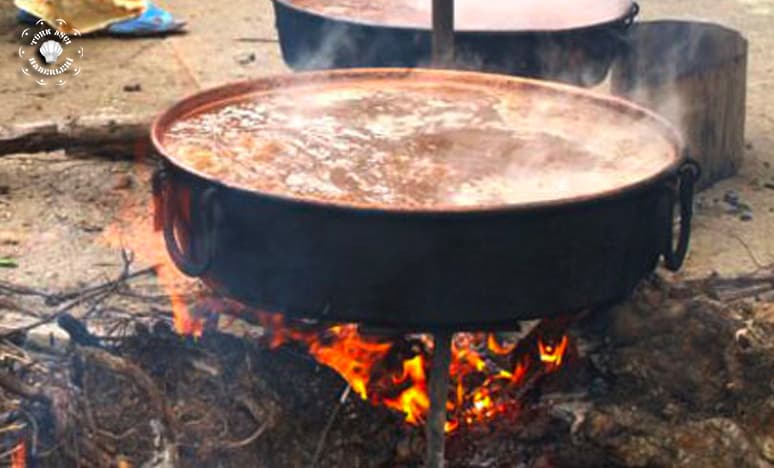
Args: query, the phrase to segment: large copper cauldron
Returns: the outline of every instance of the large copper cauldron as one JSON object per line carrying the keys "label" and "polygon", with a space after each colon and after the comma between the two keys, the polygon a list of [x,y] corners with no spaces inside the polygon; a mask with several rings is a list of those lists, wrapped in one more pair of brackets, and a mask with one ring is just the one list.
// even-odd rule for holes
{"label": "large copper cauldron", "polygon": [[[158,217],[172,258],[183,273],[200,278],[214,290],[246,304],[299,317],[363,323],[406,329],[484,329],[511,325],[521,320],[569,313],[625,298],[640,280],[654,270],[661,256],[672,271],[680,267],[688,249],[693,188],[699,170],[684,154],[678,133],[656,114],[619,99],[595,95],[581,89],[518,78],[465,72],[393,69],[368,69],[286,75],[227,85],[185,99],[157,118],[151,137],[164,165],[153,181]],[[240,153],[253,162],[232,167],[225,156]],[[339,174],[324,168],[358,163],[362,157],[367,163]],[[318,173],[305,173],[294,165],[309,161],[322,167]],[[507,195],[503,202],[484,196],[492,185]],[[674,208],[680,206],[679,234],[673,242]],[[362,153],[382,141],[389,150],[375,155]],[[210,150],[184,154],[180,148],[196,143]],[[232,141],[264,142],[246,152]],[[296,125],[295,136],[282,138],[282,126]],[[250,185],[251,170],[266,175]],[[269,180],[283,172],[287,186]],[[182,127],[193,129],[189,137],[175,132]],[[423,161],[412,161],[412,152],[422,152]],[[207,116],[222,111],[221,123]],[[334,159],[313,159],[314,151]]]}

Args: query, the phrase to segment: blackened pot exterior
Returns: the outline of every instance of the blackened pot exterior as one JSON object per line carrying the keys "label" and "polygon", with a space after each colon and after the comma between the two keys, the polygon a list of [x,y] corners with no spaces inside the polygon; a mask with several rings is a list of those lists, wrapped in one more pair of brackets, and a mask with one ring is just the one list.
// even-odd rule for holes
{"label": "blackened pot exterior", "polygon": [[[292,316],[368,324],[414,330],[437,329],[485,329],[506,326],[519,321],[574,312],[627,297],[641,279],[653,271],[668,242],[667,233],[670,228],[673,181],[667,178],[617,198],[531,212],[504,212],[477,214],[395,214],[296,204],[219,186],[169,164],[164,171],[163,204],[175,204],[177,237],[190,246],[183,253],[195,258],[199,249],[189,245],[207,243],[212,258],[201,276],[205,283],[223,295],[254,306]],[[215,193],[209,208],[202,209],[202,193]],[[210,222],[203,222],[207,212],[214,213]]]}
{"label": "blackened pot exterior", "polygon": [[[635,3],[628,15],[617,21],[576,29],[555,31],[459,31],[455,33],[456,62],[454,68],[546,79],[584,86],[594,86],[604,79],[613,61],[623,49],[626,33],[639,9]],[[421,67],[430,64],[431,48],[431,34],[429,30],[354,22],[325,16],[293,6],[282,0],[274,0],[276,23],[284,62],[296,71],[343,68],[398,67]]]}

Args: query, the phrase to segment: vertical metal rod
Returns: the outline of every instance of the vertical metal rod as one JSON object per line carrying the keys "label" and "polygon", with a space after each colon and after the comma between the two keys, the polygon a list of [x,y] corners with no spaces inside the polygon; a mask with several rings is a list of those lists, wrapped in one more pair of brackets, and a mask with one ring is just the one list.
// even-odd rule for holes
{"label": "vertical metal rod", "polygon": [[[426,425],[427,445],[426,468],[444,468],[444,454],[446,410],[449,382],[449,370],[451,359],[451,347],[453,334],[449,332],[439,332],[434,335],[434,353],[430,371],[429,393],[431,406],[429,416]],[[439,68],[451,66],[454,60],[454,0],[432,0],[432,58],[433,66]]]}
{"label": "vertical metal rod", "polygon": [[433,0],[432,5],[432,58],[434,67],[442,67],[451,66],[454,61],[454,0]]}
{"label": "vertical metal rod", "polygon": [[453,334],[449,332],[439,332],[434,335],[434,352],[430,372],[429,390],[430,402],[430,412],[426,424],[427,448],[425,468],[444,468],[445,441],[446,405],[448,396],[450,362],[451,364],[451,350]]}

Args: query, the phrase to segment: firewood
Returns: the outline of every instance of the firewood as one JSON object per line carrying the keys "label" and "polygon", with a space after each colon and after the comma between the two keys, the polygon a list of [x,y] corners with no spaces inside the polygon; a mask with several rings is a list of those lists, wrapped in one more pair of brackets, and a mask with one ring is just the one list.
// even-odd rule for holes
{"label": "firewood", "polygon": [[741,288],[716,288],[714,292],[715,298],[726,303],[748,298],[752,298],[764,293],[771,291],[774,287],[771,283],[765,283]]}
{"label": "firewood", "polygon": [[52,150],[76,146],[83,147],[103,147],[107,145],[124,146],[131,149],[137,142],[147,141],[150,119],[131,115],[100,115],[96,116],[81,117],[64,121],[42,121],[10,126],[0,126],[0,155],[24,152],[28,153]]}

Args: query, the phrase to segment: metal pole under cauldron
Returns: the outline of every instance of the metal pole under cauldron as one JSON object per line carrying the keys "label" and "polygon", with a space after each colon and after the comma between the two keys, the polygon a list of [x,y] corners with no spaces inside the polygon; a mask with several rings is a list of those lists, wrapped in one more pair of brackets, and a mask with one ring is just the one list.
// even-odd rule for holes
{"label": "metal pole under cauldron", "polygon": [[[451,360],[451,349],[453,336],[451,332],[444,331],[434,333],[434,352],[430,371],[429,392],[431,406],[426,424],[427,449],[425,462],[428,468],[440,468],[444,467],[446,409],[446,405],[449,383],[449,371]],[[433,66],[437,68],[449,68],[454,62],[454,0],[432,0],[432,18],[433,22],[432,41],[432,52]]]}
{"label": "metal pole under cauldron", "polygon": [[429,394],[431,406],[426,424],[427,449],[425,466],[429,468],[440,468],[444,466],[445,440],[445,427],[447,410],[446,406],[449,383],[450,383],[449,372],[451,360],[451,351],[453,332],[435,332],[434,337],[434,347],[429,379]]}

